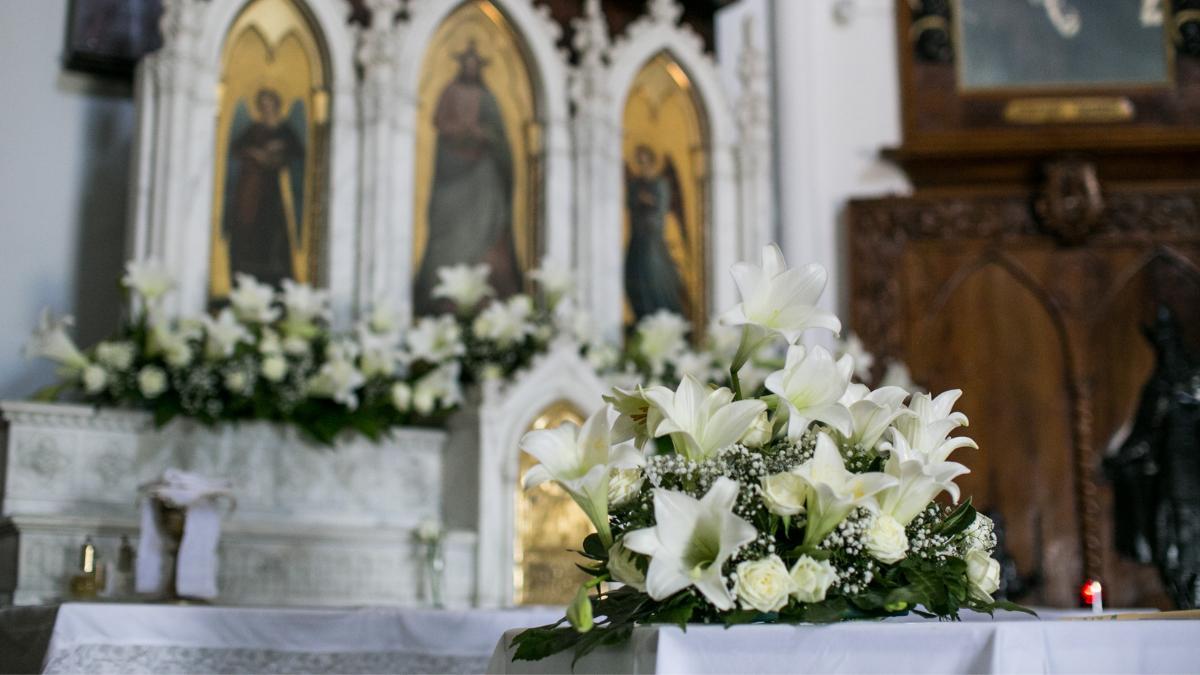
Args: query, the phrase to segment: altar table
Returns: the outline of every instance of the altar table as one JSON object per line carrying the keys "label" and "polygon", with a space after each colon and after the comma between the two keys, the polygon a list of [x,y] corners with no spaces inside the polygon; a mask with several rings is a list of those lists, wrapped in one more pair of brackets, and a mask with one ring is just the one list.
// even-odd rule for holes
{"label": "altar table", "polygon": [[[959,623],[914,618],[869,622],[851,622],[829,625],[745,625],[733,627],[695,625],[684,631],[674,626],[637,627],[628,644],[599,648],[575,664],[573,673],[1174,673],[1200,673],[1200,620],[1068,621],[1058,614],[1038,620],[1022,615],[999,614],[994,621],[981,614]],[[572,673],[571,654],[564,652],[538,662],[512,662],[508,646],[519,631],[510,629],[499,644],[488,668],[490,673]]]}
{"label": "altar table", "polygon": [[562,608],[524,608],[509,610],[444,610],[395,608],[315,609],[222,607],[100,603],[70,603],[55,607],[16,607],[0,610],[0,672],[93,673],[483,673],[498,638],[509,628],[550,623],[561,616]]}

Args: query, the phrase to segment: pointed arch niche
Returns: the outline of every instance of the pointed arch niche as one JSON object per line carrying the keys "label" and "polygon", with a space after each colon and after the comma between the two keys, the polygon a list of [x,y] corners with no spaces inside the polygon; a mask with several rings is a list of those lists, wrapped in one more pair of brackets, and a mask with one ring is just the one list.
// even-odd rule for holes
{"label": "pointed arch niche", "polygon": [[623,272],[625,296],[623,323],[628,327],[642,317],[662,308],[683,315],[702,330],[708,315],[707,241],[710,230],[710,148],[707,116],[687,73],[669,53],[661,52],[650,59],[635,76],[627,96],[622,118],[624,175]]}
{"label": "pointed arch niche", "polygon": [[[531,0],[430,0],[410,5],[398,24],[373,26],[359,55],[364,77],[362,263],[358,273],[364,297],[390,297],[404,316],[414,313],[414,294],[430,239],[430,218],[435,210],[438,125],[433,124],[443,95],[462,70],[463,59],[472,46],[481,60],[481,80],[496,104],[481,102],[482,107],[497,107],[500,124],[489,125],[502,130],[511,156],[511,203],[507,205],[515,256],[521,272],[535,266],[543,255],[569,262],[572,248],[572,163],[568,130],[567,66],[556,44],[561,32],[545,8],[536,7]],[[467,115],[478,126],[479,115]],[[489,152],[500,154],[493,144]]]}
{"label": "pointed arch niche", "polygon": [[279,97],[281,125],[292,127],[303,152],[292,153],[287,172],[270,186],[280,192],[279,210],[289,212],[293,276],[329,287],[339,319],[346,319],[353,303],[356,254],[357,149],[356,78],[353,60],[354,40],[340,0],[165,0],[162,24],[163,47],[140,62],[137,92],[138,124],[129,257],[158,259],[178,275],[180,292],[171,299],[175,311],[190,313],[204,310],[210,296],[220,296],[229,286],[229,248],[224,221],[230,182],[237,181],[227,162],[234,134],[261,120],[257,92],[269,88]]}
{"label": "pointed arch niche", "polygon": [[[748,256],[738,212],[738,185],[735,155],[738,133],[714,63],[703,51],[701,39],[689,29],[678,24],[679,8],[671,3],[655,3],[662,7],[632,23],[608,51],[608,65],[595,75],[602,81],[595,89],[611,95],[576,100],[576,107],[596,106],[599,112],[589,118],[590,132],[608,140],[589,144],[589,156],[580,160],[597,171],[596,192],[612,197],[582,201],[588,212],[577,214],[577,220],[590,226],[581,229],[577,259],[586,280],[587,301],[600,328],[611,338],[618,338],[631,318],[625,276],[628,236],[627,171],[641,139],[654,127],[650,92],[658,81],[659,95],[674,94],[677,98],[673,105],[680,124],[693,127],[685,134],[678,128],[675,151],[688,159],[675,159],[677,176],[682,177],[677,164],[687,163],[690,170],[687,186],[680,180],[681,208],[702,241],[681,242],[681,228],[667,224],[665,238],[673,260],[687,264],[684,285],[693,284],[687,295],[700,311],[685,310],[701,332],[710,310],[730,306],[737,296],[727,272],[731,264]],[[658,151],[648,169],[660,175],[665,165]],[[679,220],[677,215],[667,215],[666,221]],[[663,90],[663,85],[674,85],[675,91]]]}

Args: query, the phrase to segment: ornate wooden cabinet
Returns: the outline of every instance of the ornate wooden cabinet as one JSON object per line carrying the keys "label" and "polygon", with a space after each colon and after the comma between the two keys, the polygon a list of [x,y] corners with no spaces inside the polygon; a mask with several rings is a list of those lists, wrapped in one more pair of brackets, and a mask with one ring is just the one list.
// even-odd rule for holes
{"label": "ornate wooden cabinet", "polygon": [[[1140,389],[1152,370],[1153,353],[1140,333],[1160,304],[1173,308],[1191,345],[1200,347],[1200,101],[1196,95],[1197,61],[1183,40],[1171,44],[1174,81],[1126,93],[1118,87],[968,91],[955,80],[955,12],[961,2],[898,2],[905,119],[905,146],[885,153],[904,168],[915,186],[913,196],[853,201],[847,211],[852,326],[871,351],[907,362],[917,383],[935,392],[958,386],[966,392],[959,403],[982,450],[961,457],[974,471],[962,480],[964,494],[975,494],[977,506],[1003,515],[1008,549],[1020,573],[1033,584],[1026,603],[1075,606],[1081,584],[1092,577],[1104,581],[1105,601],[1114,606],[1166,606],[1155,569],[1120,559],[1112,545],[1112,496],[1100,468],[1101,457],[1133,415]],[[1016,100],[1027,106],[1068,106],[1086,96],[1128,100],[1127,119],[1049,118],[1035,123],[1006,114]],[[1192,34],[1196,14],[1168,14],[1163,20],[1168,35]]]}

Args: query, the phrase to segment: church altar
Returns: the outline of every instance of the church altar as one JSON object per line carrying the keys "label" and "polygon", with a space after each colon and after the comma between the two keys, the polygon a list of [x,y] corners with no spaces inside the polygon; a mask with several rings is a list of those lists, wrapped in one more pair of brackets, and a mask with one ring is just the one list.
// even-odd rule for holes
{"label": "church altar", "polygon": [[324,609],[249,608],[118,604],[67,603],[59,607],[19,607],[0,610],[0,672],[76,672],[179,673],[198,672],[300,672],[483,673],[491,650],[501,633],[512,627],[550,622],[561,612],[557,607],[474,611],[388,608]]}
{"label": "church altar", "polygon": [[[11,523],[0,536],[0,554],[17,572],[0,583],[0,596],[17,605],[56,602],[65,596],[67,578],[76,571],[80,547],[90,535],[101,560],[115,560],[122,534],[138,541],[137,489],[171,467],[232,479],[237,507],[223,519],[218,584],[222,603],[296,605],[414,604],[421,601],[421,567],[413,532],[422,521],[440,519],[444,431],[402,428],[378,445],[356,437],[329,449],[304,441],[293,431],[263,423],[207,427],[179,421],[157,430],[146,414],[73,405],[7,402],[0,404],[5,419],[3,516]],[[445,539],[446,575],[445,601],[453,606],[470,604],[473,592],[474,532],[450,532]]]}
{"label": "church altar", "polygon": [[859,673],[1125,673],[1165,673],[1194,671],[1200,657],[1199,624],[1188,620],[1084,621],[1085,613],[1041,611],[1042,620],[1010,612],[995,617],[965,611],[962,622],[943,622],[916,617],[822,625],[689,626],[686,631],[674,626],[644,626],[636,628],[630,640],[620,646],[601,647],[572,665],[572,653],[561,652],[541,661],[512,661],[507,645],[519,631],[509,631],[497,646],[488,673],[809,673],[832,672]]}

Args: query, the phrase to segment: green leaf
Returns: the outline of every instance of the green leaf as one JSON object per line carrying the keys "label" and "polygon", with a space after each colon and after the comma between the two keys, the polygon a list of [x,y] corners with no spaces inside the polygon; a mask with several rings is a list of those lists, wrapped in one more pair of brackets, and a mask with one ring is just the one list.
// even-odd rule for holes
{"label": "green leaf", "polygon": [[595,560],[606,561],[608,558],[608,552],[597,533],[591,533],[584,538],[582,555]]}
{"label": "green leaf", "polygon": [[972,500],[969,496],[965,501],[948,516],[940,525],[937,531],[944,536],[951,537],[967,529],[974,522],[976,515],[976,511],[972,504]]}
{"label": "green leaf", "polygon": [[993,610],[998,609],[1006,611],[1022,612],[1038,618],[1038,615],[1034,610],[1012,602],[1004,600],[996,600],[990,605]]}

